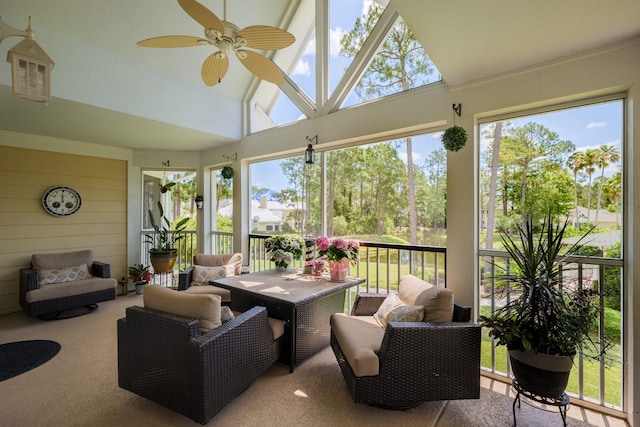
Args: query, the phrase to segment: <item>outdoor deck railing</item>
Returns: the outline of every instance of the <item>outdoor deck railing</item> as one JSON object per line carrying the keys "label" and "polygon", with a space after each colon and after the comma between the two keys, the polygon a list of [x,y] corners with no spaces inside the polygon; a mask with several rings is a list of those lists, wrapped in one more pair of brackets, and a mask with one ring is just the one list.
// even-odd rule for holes
{"label": "outdoor deck railing", "polygon": [[[563,286],[571,286],[597,290],[600,315],[594,335],[595,342],[602,342],[605,335],[615,345],[607,351],[605,357],[595,361],[579,352],[575,357],[567,390],[569,394],[590,403],[616,410],[622,410],[623,371],[623,318],[621,314],[624,307],[621,290],[623,261],[619,259],[581,256],[568,257],[563,264]],[[512,261],[505,252],[494,250],[479,250],[481,264],[480,291],[480,314],[489,315],[502,305],[517,296],[516,291],[510,288],[510,284],[499,278],[512,269]],[[511,373],[507,355],[507,349],[503,346],[496,346],[494,339],[488,336],[487,330],[483,329],[481,366],[485,371],[502,376],[510,377]]]}
{"label": "outdoor deck railing", "polygon": [[[396,290],[400,277],[405,274],[413,274],[431,283],[446,286],[446,279],[445,269],[446,263],[446,247],[419,245],[407,245],[380,243],[360,242],[360,259],[351,268],[350,275],[364,278],[365,282],[357,287],[356,292],[376,293],[387,294],[392,290]],[[255,272],[275,268],[275,264],[269,260],[269,255],[265,248],[265,241],[270,235],[250,234],[249,245],[249,263],[250,271]],[[302,268],[307,260],[303,259],[295,261],[291,267]],[[316,253],[312,253],[310,257],[315,258]]]}

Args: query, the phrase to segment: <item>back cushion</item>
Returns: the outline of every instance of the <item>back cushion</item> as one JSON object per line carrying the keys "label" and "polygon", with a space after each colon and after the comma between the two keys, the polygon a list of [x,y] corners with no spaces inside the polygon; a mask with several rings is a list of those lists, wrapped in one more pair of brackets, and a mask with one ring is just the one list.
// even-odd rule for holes
{"label": "back cushion", "polygon": [[90,273],[93,262],[93,255],[92,250],[83,250],[81,251],[46,254],[33,254],[31,261],[33,270],[45,270],[58,269],[66,267],[78,266],[82,264],[86,264]]}
{"label": "back cushion", "polygon": [[143,302],[145,307],[177,315],[198,319],[200,328],[203,333],[216,328],[222,324],[221,319],[221,298],[219,295],[207,294],[191,294],[174,290],[157,285],[146,285],[143,294]]}
{"label": "back cushion", "polygon": [[453,317],[454,296],[452,291],[446,288],[435,286],[420,279],[412,275],[406,275],[401,277],[399,284],[399,297],[406,305],[421,305],[425,307],[424,314],[424,322],[451,322]]}

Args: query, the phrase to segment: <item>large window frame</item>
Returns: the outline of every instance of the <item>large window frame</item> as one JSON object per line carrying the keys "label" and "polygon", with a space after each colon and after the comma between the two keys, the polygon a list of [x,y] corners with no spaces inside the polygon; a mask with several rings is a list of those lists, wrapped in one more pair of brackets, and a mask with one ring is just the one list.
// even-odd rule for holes
{"label": "large window frame", "polygon": [[[620,314],[619,356],[615,353],[619,370],[614,382],[614,393],[608,388],[607,376],[611,375],[602,362],[598,364],[598,396],[591,395],[586,391],[584,367],[587,363],[580,354],[576,356],[576,366],[573,370],[568,392],[573,396],[586,402],[614,411],[623,411],[626,404],[624,395],[626,374],[624,361],[627,348],[625,339],[628,326],[625,314],[626,308],[628,283],[624,269],[627,240],[624,233],[628,219],[627,213],[629,197],[626,197],[628,174],[626,156],[628,154],[627,145],[626,116],[627,104],[626,94],[616,93],[607,96],[585,99],[568,103],[550,105],[534,109],[515,111],[507,114],[482,117],[477,120],[476,130],[479,136],[483,125],[517,118],[522,119],[540,114],[567,111],[574,108],[587,107],[610,102],[620,102],[620,158],[621,188],[620,193],[622,197],[620,211],[622,215],[620,237],[620,256],[612,258],[596,257],[582,263],[578,262],[577,267],[580,275],[587,274],[588,268],[593,268],[601,273],[597,278],[598,289],[601,293],[601,314],[599,322],[599,333],[604,334],[605,324],[605,272],[614,269],[620,281],[619,297],[620,301],[619,316]],[[479,188],[482,184],[481,144],[476,148],[477,192],[477,251],[478,257],[477,268],[478,286],[476,302],[479,314],[484,314],[483,307],[487,308],[487,300],[490,310],[495,309],[496,300],[483,294],[483,288],[487,282],[487,274],[483,274],[483,267],[500,262],[508,262],[505,251],[494,249],[485,249],[482,240],[482,222],[484,218],[482,192]],[[510,374],[510,368],[506,360],[506,350],[502,347],[496,347],[483,330],[483,347],[489,339],[488,356],[485,350],[481,367],[487,374],[508,378]],[[609,397],[618,393],[619,395],[613,403]]]}

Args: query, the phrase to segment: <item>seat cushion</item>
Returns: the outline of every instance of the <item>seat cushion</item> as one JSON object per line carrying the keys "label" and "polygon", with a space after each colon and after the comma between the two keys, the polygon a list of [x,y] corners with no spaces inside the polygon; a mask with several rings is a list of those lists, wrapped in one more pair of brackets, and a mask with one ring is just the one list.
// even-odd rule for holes
{"label": "seat cushion", "polygon": [[85,294],[109,289],[116,288],[117,284],[117,280],[113,278],[90,277],[86,279],[45,285],[39,288],[27,292],[25,297],[28,303],[32,303],[60,298]]}
{"label": "seat cushion", "polygon": [[221,299],[219,295],[209,294],[193,294],[182,292],[156,285],[146,285],[143,297],[143,302],[145,307],[181,316],[198,319],[200,329],[203,333],[216,328],[222,324],[221,319]]}
{"label": "seat cushion", "polygon": [[398,297],[407,305],[421,305],[425,307],[424,314],[424,322],[451,322],[453,317],[454,297],[453,292],[446,288],[435,286],[412,275],[407,275],[400,277]]}
{"label": "seat cushion", "polygon": [[[269,325],[272,335],[273,340],[279,339],[284,333],[285,328],[284,321],[268,317],[268,321]],[[243,314],[243,312],[237,311],[232,311],[235,318]]]}
{"label": "seat cushion", "polygon": [[379,360],[377,355],[379,351],[385,333],[385,329],[380,327],[376,320],[371,316],[352,316],[342,313],[335,313],[331,315],[330,321],[331,327],[337,341],[354,373],[358,377],[379,375]]}
{"label": "seat cushion", "polygon": [[221,298],[221,302],[226,303],[231,301],[231,291],[227,289],[222,288],[210,285],[202,285],[201,286],[195,285],[191,286],[182,292],[193,294],[208,294],[219,295]]}

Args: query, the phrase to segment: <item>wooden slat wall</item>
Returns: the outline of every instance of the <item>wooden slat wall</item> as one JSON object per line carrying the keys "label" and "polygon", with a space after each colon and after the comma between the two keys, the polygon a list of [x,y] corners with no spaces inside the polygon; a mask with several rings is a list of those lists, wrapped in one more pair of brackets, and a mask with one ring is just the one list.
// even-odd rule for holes
{"label": "wooden slat wall", "polygon": [[[92,249],[96,260],[110,263],[112,276],[117,279],[127,275],[127,161],[0,146],[0,314],[19,311],[19,270],[30,266],[30,258],[33,253],[63,252],[84,249]],[[41,201],[45,190],[58,185],[68,186],[77,190],[82,198],[82,207],[75,215],[59,218],[44,212]]]}

